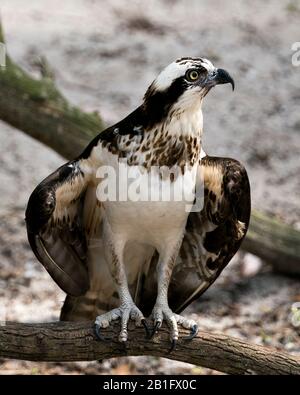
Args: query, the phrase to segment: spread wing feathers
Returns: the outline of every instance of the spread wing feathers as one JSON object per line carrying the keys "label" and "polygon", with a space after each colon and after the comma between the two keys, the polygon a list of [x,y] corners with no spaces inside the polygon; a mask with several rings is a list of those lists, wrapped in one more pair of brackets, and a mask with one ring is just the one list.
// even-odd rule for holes
{"label": "spread wing feathers", "polygon": [[[96,188],[86,174],[81,171],[81,161],[86,159],[79,159],[68,163],[46,178],[34,191],[29,200],[26,212],[27,233],[30,244],[36,256],[59,286],[68,294],[61,313],[61,320],[88,320],[119,305],[118,295],[105,258],[103,241],[101,237],[101,206],[96,198]],[[202,294],[215,280],[239,248],[248,228],[250,213],[250,189],[246,171],[240,163],[232,159],[208,157],[201,159],[201,173],[204,180],[205,193],[203,208],[200,212],[193,212],[189,215],[181,248],[173,273],[169,290],[169,306],[178,313]],[[156,298],[157,281],[155,268],[158,260],[158,254],[151,246],[131,244],[127,246],[124,256],[124,262],[130,262],[126,269],[131,293],[136,303],[146,316],[151,312]]]}
{"label": "spread wing feathers", "polygon": [[84,207],[88,207],[85,203],[88,180],[80,168],[80,161],[75,160],[64,165],[41,182],[31,194],[26,211],[26,223],[29,242],[36,256],[59,286],[67,293],[73,295],[80,295],[85,293],[89,287],[89,281],[86,258],[87,246],[87,237],[84,225]]}
{"label": "spread wing feathers", "polygon": [[[191,212],[188,218],[184,237],[178,258],[173,273],[169,289],[169,302],[171,309],[179,313],[193,301],[199,297],[216,279],[240,247],[242,241],[246,234],[248,228],[251,208],[250,199],[250,188],[246,170],[237,160],[205,156],[201,161],[201,173],[204,180],[204,200],[203,209],[199,212]],[[156,273],[155,266],[158,258],[154,256],[151,263],[149,273],[144,279],[141,304],[145,311],[151,311],[156,295],[152,293],[156,283]]]}

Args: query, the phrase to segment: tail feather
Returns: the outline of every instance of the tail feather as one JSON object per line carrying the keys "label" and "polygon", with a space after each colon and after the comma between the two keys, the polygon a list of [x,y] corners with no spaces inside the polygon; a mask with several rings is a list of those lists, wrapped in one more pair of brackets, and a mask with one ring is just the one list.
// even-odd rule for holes
{"label": "tail feather", "polygon": [[[100,237],[95,244],[89,247],[88,256],[88,268],[90,280],[90,289],[82,296],[76,297],[67,295],[61,311],[60,321],[87,321],[94,320],[96,316],[100,315],[117,307],[119,307],[120,303],[115,283],[111,276],[109,268],[104,255],[104,246]],[[144,281],[141,280],[149,274],[150,263],[154,250],[153,248],[145,245],[141,245],[129,244],[125,251],[124,260],[129,263],[126,267],[129,288],[135,303],[143,309],[145,305],[144,290]],[[156,289],[155,284],[151,289],[152,295],[157,293],[152,291]]]}
{"label": "tail feather", "polygon": [[89,321],[94,320],[96,316],[100,315],[118,306],[119,302],[118,298],[112,296],[109,300],[109,303],[103,301],[99,298],[98,294],[94,292],[88,291],[85,296],[75,297],[68,295],[66,296],[64,304],[61,310],[60,319],[62,321]]}

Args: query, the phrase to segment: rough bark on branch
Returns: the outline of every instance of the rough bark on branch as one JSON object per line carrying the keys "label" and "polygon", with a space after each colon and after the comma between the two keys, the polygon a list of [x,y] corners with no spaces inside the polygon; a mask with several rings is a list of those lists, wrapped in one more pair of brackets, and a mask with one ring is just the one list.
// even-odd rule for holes
{"label": "rough bark on branch", "polygon": [[104,342],[96,340],[91,323],[73,323],[59,322],[43,324],[24,324],[8,322],[0,324],[0,357],[36,361],[84,361],[101,360],[114,357],[128,356],[149,355],[167,358],[190,363],[231,374],[276,374],[285,375],[289,374],[300,375],[300,359],[290,355],[272,350],[266,347],[250,344],[238,339],[224,335],[201,332],[192,341],[182,340],[182,336],[187,335],[188,331],[180,330],[180,339],[174,351],[169,354],[170,346],[167,327],[163,327],[157,335],[151,340],[146,339],[144,329],[136,328],[131,324],[129,332],[129,339],[126,346],[117,341],[119,329],[118,323],[107,329],[103,329],[103,335],[112,340]]}
{"label": "rough bark on branch", "polygon": [[[60,154],[68,159],[74,158],[83,150],[93,137],[103,129],[103,124],[97,113],[90,114],[70,105],[57,89],[52,79],[47,77],[48,72],[44,78],[37,80],[31,77],[7,57],[7,68],[0,67],[0,119],[21,130],[27,134],[50,147]],[[291,274],[300,274],[300,232],[286,225],[253,209],[248,235],[242,246],[243,249],[260,257],[272,264],[279,271]],[[0,41],[4,42],[0,23]]]}

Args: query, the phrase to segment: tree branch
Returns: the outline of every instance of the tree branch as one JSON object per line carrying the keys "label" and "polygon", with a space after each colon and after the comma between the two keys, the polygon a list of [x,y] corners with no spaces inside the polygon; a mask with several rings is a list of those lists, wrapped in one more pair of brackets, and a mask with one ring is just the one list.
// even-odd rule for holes
{"label": "tree branch", "polygon": [[36,361],[84,361],[101,360],[114,357],[128,356],[149,355],[167,358],[190,363],[217,370],[221,372],[233,374],[300,374],[300,359],[262,346],[252,345],[241,340],[220,334],[212,334],[205,332],[200,332],[196,338],[191,341],[183,340],[182,336],[189,334],[186,330],[180,330],[180,338],[175,350],[169,353],[170,347],[167,328],[163,327],[152,340],[147,340],[143,329],[137,328],[130,324],[129,339],[126,346],[117,341],[119,327],[117,323],[107,329],[103,329],[103,335],[112,340],[104,342],[96,340],[91,323],[72,323],[60,322],[41,324],[24,324],[9,322],[0,325],[0,357]]}

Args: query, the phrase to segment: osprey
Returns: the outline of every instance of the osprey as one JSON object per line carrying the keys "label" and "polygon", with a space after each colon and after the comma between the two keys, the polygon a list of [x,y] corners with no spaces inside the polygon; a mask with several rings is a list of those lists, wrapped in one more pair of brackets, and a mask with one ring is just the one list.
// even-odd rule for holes
{"label": "osprey", "polygon": [[[178,314],[204,292],[215,280],[237,251],[248,228],[250,212],[250,188],[245,168],[235,159],[213,157],[205,154],[202,148],[203,117],[201,109],[204,97],[214,85],[230,83],[234,90],[234,82],[227,71],[214,67],[209,60],[201,58],[181,58],[172,63],[163,70],[146,91],[142,105],[124,119],[95,137],[80,156],[62,166],[39,184],[30,196],[26,212],[27,229],[29,242],[36,256],[56,282],[67,294],[61,313],[61,320],[74,321],[95,319],[96,334],[102,339],[101,328],[108,327],[113,320],[120,320],[120,341],[125,342],[128,336],[127,325],[130,318],[150,332],[145,316],[153,321],[152,335],[158,330],[164,319],[168,325],[173,348],[178,338],[178,324],[190,330],[189,340],[199,331],[196,322]],[[174,187],[175,192],[182,191],[186,194],[184,199],[125,199],[105,197],[104,186],[109,186],[102,168],[112,169],[118,192],[128,192],[136,180],[147,175],[148,194]],[[202,209],[195,210],[186,202],[195,199],[196,185],[203,185],[204,195]],[[120,172],[120,162],[130,170],[134,169],[134,180],[130,182]]]}

